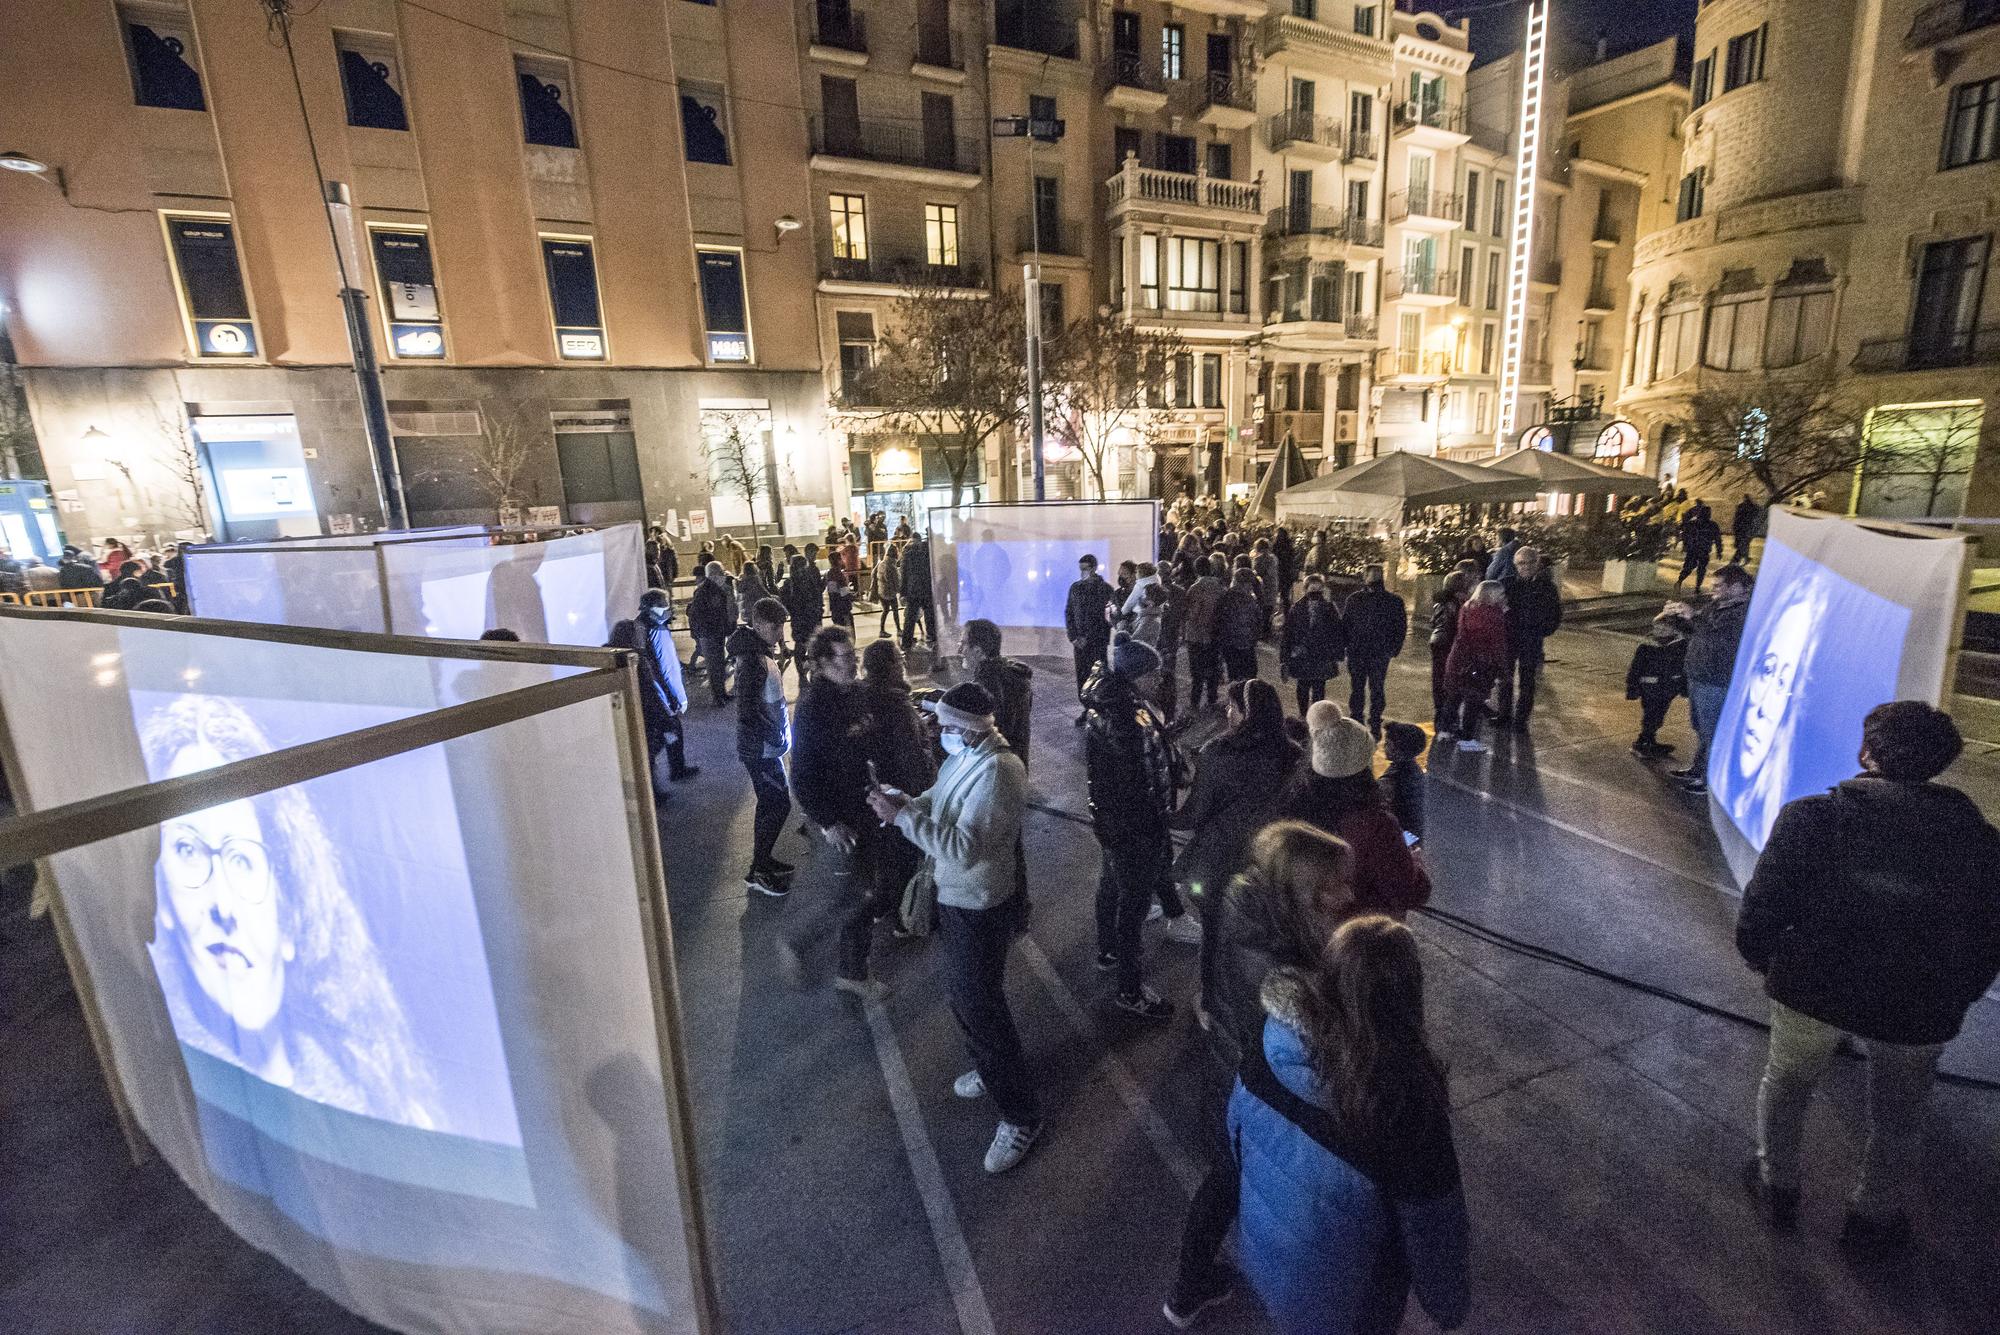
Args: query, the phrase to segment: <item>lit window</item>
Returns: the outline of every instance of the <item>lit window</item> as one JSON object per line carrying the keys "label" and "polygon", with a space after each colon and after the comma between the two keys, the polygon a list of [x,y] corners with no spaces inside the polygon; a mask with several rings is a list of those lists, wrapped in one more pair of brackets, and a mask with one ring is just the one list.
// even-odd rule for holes
{"label": "lit window", "polygon": [[604,360],[607,355],[592,241],[584,238],[544,236],[541,241],[559,355],[564,360]]}
{"label": "lit window", "polygon": [[336,31],[335,42],[340,66],[348,125],[404,132],[409,129],[394,39],[384,34]]}
{"label": "lit window", "polygon": [[685,150],[689,162],[729,165],[732,161],[729,149],[724,97],[721,89],[682,82],[679,86]]}
{"label": "lit window", "polygon": [[958,210],[956,205],[930,203],[925,205],[926,260],[932,266],[955,268],[959,265],[959,243]]}
{"label": "lit window", "polygon": [[753,360],[748,320],[741,251],[703,248],[698,250],[697,257],[706,328],[708,359],[712,362],[748,363]]}
{"label": "lit window", "polygon": [[1185,30],[1182,24],[1162,24],[1162,78],[1170,80],[1183,79],[1185,40]]}
{"label": "lit window", "polygon": [[441,307],[427,231],[370,227],[369,234],[381,292],[391,355],[399,359],[442,360],[446,354]]}
{"label": "lit window", "polygon": [[868,257],[868,247],[865,202],[865,196],[835,193],[829,195],[830,226],[834,259],[840,260],[865,261]]}
{"label": "lit window", "polygon": [[1170,236],[1166,239],[1167,309],[1180,311],[1217,312],[1221,311],[1220,272],[1221,245],[1216,239]]}
{"label": "lit window", "polygon": [[516,68],[525,142],[529,144],[573,149],[578,147],[570,73],[566,62],[538,57],[516,56]]}
{"label": "lit window", "polygon": [[226,219],[167,215],[164,219],[170,256],[189,323],[189,329],[196,357],[237,360],[257,356],[257,340],[235,247],[233,223]]}
{"label": "lit window", "polygon": [[118,11],[137,106],[205,111],[205,99],[198,67],[193,25],[184,4],[120,4]]}
{"label": "lit window", "polygon": [[1960,85],[1953,93],[1943,150],[1943,167],[1947,169],[2000,159],[2000,76],[1982,82]]}

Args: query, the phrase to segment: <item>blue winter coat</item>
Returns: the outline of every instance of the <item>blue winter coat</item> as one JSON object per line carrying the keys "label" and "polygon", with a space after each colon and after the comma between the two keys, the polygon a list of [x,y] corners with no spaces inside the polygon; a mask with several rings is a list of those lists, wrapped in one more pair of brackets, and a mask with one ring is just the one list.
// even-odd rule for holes
{"label": "blue winter coat", "polygon": [[[1469,1307],[1468,1220],[1447,1125],[1426,1145],[1391,1147],[1397,1163],[1373,1162],[1370,1177],[1346,1157],[1335,1154],[1255,1094],[1238,1078],[1227,1117],[1240,1168],[1240,1252],[1243,1271],[1280,1331],[1302,1335],[1389,1335],[1398,1329],[1411,1288],[1428,1316],[1446,1330],[1463,1323]],[[1264,1056],[1282,1086],[1322,1110],[1333,1100],[1311,1068],[1286,997],[1298,987],[1292,970],[1278,969],[1265,982]],[[1413,1182],[1428,1189],[1409,1195]]]}

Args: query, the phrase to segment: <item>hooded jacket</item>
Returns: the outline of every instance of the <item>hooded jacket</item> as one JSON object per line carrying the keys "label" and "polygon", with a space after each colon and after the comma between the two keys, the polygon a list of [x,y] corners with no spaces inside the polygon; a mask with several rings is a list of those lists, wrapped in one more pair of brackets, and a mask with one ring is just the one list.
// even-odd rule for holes
{"label": "hooded jacket", "polygon": [[1432,1320],[1447,1330],[1462,1324],[1469,1311],[1469,1224],[1448,1115],[1443,1109],[1420,1125],[1401,1128],[1392,1141],[1371,1144],[1345,1132],[1336,1113],[1336,1095],[1312,1066],[1301,1037],[1303,983],[1298,971],[1279,967],[1260,987],[1266,1013],[1258,1061],[1247,1063],[1229,1102],[1228,1127],[1240,1161],[1240,1253],[1243,1272],[1279,1331],[1292,1335],[1389,1335],[1399,1329],[1411,1290]]}
{"label": "hooded jacket", "polygon": [[1348,597],[1342,612],[1350,657],[1356,661],[1381,662],[1400,655],[1408,631],[1407,608],[1401,597],[1383,587],[1365,585]]}
{"label": "hooded jacket", "polygon": [[1347,647],[1345,630],[1339,610],[1323,593],[1316,597],[1309,594],[1292,605],[1285,619],[1280,648],[1280,662],[1290,675],[1303,681],[1322,681],[1337,675]]}
{"label": "hooded jacket", "polygon": [[1740,955],[1764,977],[1770,999],[1863,1038],[1898,1044],[1941,1044],[1958,1035],[1965,1013],[2000,976],[2000,835],[1964,793],[1939,783],[1908,783],[1866,773],[1823,794],[1796,799],[1781,810],[1746,889],[1735,935]]}
{"label": "hooded jacket", "polygon": [[1026,771],[997,731],[946,760],[931,788],[905,806],[896,816],[894,827],[931,860],[939,905],[980,911],[1000,905],[1017,893],[1016,854],[1026,802]]}
{"label": "hooded jacket", "polygon": [[737,622],[733,582],[726,577],[720,585],[704,576],[698,582],[688,602],[687,613],[689,630],[697,641],[727,637]]}
{"label": "hooded jacket", "polygon": [[1086,682],[1084,692],[1087,783],[1092,819],[1101,843],[1166,839],[1167,823],[1175,801],[1176,758],[1173,745],[1156,713],[1131,680],[1117,672],[1099,670]]}
{"label": "hooded jacket", "polygon": [[866,799],[868,779],[865,767],[856,760],[869,752],[869,715],[859,686],[834,682],[823,675],[816,675],[801,689],[793,721],[790,779],[792,794],[807,817],[822,828],[842,823],[851,831],[863,832],[874,824]]}
{"label": "hooded jacket", "polygon": [[1194,832],[1175,864],[1175,877],[1197,896],[1215,896],[1245,863],[1250,840],[1274,818],[1287,781],[1298,768],[1302,758],[1299,748],[1282,735],[1262,738],[1227,732],[1204,745],[1197,756],[1194,781],[1187,800],[1171,818],[1170,827]]}
{"label": "hooded jacket", "polygon": [[1030,731],[1032,708],[1032,668],[1010,658],[994,657],[982,662],[974,678],[993,699],[995,724],[1025,768],[1029,765]]}
{"label": "hooded jacket", "polygon": [[736,626],[725,646],[736,666],[735,685],[738,717],[737,753],[745,762],[782,757],[788,745],[787,715],[781,676],[777,669],[776,652],[749,624]]}

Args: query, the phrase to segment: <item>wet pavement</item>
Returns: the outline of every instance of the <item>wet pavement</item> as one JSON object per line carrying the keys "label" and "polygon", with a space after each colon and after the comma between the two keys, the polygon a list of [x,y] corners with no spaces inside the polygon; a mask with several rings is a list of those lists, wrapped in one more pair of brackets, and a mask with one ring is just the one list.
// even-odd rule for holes
{"label": "wet pavement", "polygon": [[[1637,712],[1621,698],[1629,635],[1582,625],[1557,636],[1532,735],[1479,757],[1441,749],[1433,757],[1428,856],[1439,908],[1486,931],[1419,916],[1436,1044],[1449,1064],[1475,1247],[1473,1330],[1484,1332],[1991,1332],[2000,1304],[2000,1092],[1943,1086],[1934,1098],[1918,1252],[1899,1265],[1855,1269],[1834,1247],[1847,1176],[1861,1149],[1862,1066],[1843,1061],[1812,1111],[1803,1228],[1773,1237],[1753,1219],[1735,1181],[1749,1138],[1763,1036],[1748,1025],[1524,954],[1495,933],[1753,1020],[1764,1003],[1731,947],[1735,902],[1702,807],[1628,752]],[[1152,937],[1148,981],[1184,1006],[1167,1026],[1117,1013],[1092,962],[1096,849],[1086,826],[1068,663],[1038,660],[1030,855],[1036,911],[1013,960],[1010,991],[1042,1086],[1048,1133],[1020,1169],[996,1180],[979,1166],[994,1123],[987,1105],[953,1098],[949,1082],[967,1063],[924,946],[878,941],[878,969],[894,990],[880,1007],[779,980],[774,935],[832,884],[832,862],[789,830],[779,853],[801,867],[790,902],[746,894],[741,878],[751,823],[747,782],[733,758],[733,714],[697,705],[688,748],[703,776],[676,788],[662,815],[703,1191],[726,1329],[745,1332],[1156,1332],[1186,1196],[1201,1169],[1210,1084],[1192,1014],[1196,952]],[[0,934],[0,1329],[11,1331],[339,1332],[369,1329],[230,1236],[159,1164],[129,1166],[52,940],[8,902]],[[2000,1003],[1985,1002],[1946,1058],[1947,1068],[2000,1080]],[[2000,811],[2000,747],[1978,741],[1951,777]],[[1391,675],[1391,717],[1427,716],[1427,666],[1414,648]],[[1202,1325],[1226,1333],[1267,1329],[1246,1297]],[[1687,747],[1684,705],[1664,735]]]}

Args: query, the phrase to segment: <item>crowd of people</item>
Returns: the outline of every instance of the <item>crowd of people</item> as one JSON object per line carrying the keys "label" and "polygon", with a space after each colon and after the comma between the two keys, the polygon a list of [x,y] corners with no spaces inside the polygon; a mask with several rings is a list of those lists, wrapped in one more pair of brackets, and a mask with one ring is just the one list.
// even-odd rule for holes
{"label": "crowd of people", "polygon": [[137,551],[118,538],[104,540],[100,556],[75,545],[65,545],[55,563],[48,563],[31,554],[18,555],[0,546],[0,593],[18,600],[30,594],[83,594],[76,600],[112,610],[171,613],[187,611],[179,545],[170,543],[158,551]]}

